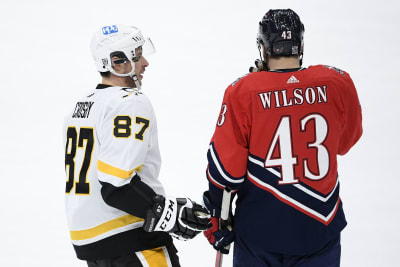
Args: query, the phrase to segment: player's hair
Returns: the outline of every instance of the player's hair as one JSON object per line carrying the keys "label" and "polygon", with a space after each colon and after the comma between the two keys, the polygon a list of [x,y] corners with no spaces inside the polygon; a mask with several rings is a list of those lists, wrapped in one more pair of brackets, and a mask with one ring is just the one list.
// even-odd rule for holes
{"label": "player's hair", "polygon": [[109,78],[111,76],[111,72],[109,71],[105,72],[99,72],[101,76],[101,77],[105,78]]}
{"label": "player's hair", "polygon": [[284,55],[280,56],[274,55],[272,56],[268,56],[272,59],[278,59],[282,57],[292,58],[299,59],[299,56],[297,55]]}

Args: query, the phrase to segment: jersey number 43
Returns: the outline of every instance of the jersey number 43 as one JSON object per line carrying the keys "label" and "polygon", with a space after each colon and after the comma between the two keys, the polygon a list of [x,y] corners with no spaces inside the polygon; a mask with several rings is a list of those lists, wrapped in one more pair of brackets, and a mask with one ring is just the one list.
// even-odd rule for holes
{"label": "jersey number 43", "polygon": [[[278,184],[291,184],[298,183],[298,179],[295,177],[294,166],[298,164],[298,160],[293,151],[293,143],[298,140],[293,140],[293,136],[292,132],[297,129],[293,129],[290,116],[282,116],[275,131],[274,135],[268,149],[267,155],[265,161],[265,167],[267,168],[277,166],[281,166],[281,179]],[[316,149],[316,160],[319,172],[316,174],[309,170],[308,159],[303,159],[304,177],[313,180],[319,180],[324,178],[329,172],[329,152],[327,148],[324,144],[328,134],[328,124],[325,118],[320,114],[314,113],[303,117],[300,121],[300,132],[296,132],[295,137],[306,131],[307,125],[310,121],[314,120],[315,124],[314,132],[315,140],[307,144],[308,149],[312,148]],[[273,153],[277,147],[279,151],[280,158],[274,158]]]}

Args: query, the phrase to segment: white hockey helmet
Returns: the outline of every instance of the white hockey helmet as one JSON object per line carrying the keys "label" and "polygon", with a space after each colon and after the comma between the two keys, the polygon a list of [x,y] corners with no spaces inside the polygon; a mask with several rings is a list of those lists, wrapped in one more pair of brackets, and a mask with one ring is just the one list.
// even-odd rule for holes
{"label": "white hockey helmet", "polygon": [[[126,76],[130,76],[135,80],[134,66],[136,57],[136,48],[143,47],[143,55],[148,55],[154,53],[155,49],[149,37],[145,39],[138,28],[131,26],[117,24],[103,27],[94,33],[91,42],[91,49],[92,55],[95,61],[96,69],[100,72],[105,72],[109,71],[114,74],[121,77]],[[111,58],[117,53],[122,53],[125,55],[126,59],[129,60],[132,66],[132,70],[130,73],[120,74],[115,72],[112,66]]]}

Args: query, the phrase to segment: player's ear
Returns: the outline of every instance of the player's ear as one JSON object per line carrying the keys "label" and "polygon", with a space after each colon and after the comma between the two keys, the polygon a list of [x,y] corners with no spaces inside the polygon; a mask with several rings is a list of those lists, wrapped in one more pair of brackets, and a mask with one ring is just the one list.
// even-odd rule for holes
{"label": "player's ear", "polygon": [[121,68],[123,68],[122,64],[126,62],[125,60],[120,58],[116,56],[113,56],[111,60],[112,60],[112,66],[117,73],[120,73],[123,69]]}

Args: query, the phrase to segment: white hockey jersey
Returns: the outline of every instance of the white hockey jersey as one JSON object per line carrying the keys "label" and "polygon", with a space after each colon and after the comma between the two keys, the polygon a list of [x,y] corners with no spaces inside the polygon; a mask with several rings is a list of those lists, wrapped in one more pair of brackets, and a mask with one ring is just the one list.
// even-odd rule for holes
{"label": "white hockey jersey", "polygon": [[[137,238],[134,248],[127,246],[125,250],[134,249],[138,250],[152,246],[153,241],[158,240],[154,246],[163,245],[171,239],[166,233],[148,233],[143,231],[142,227],[144,219],[130,214],[106,204],[102,196],[102,183],[106,183],[118,188],[129,184],[134,176],[138,174],[143,182],[153,189],[155,193],[165,195],[164,190],[158,179],[161,161],[158,142],[156,118],[151,103],[145,95],[130,88],[114,87],[100,85],[77,102],[73,111],[66,116],[64,124],[65,163],[67,179],[66,184],[66,212],[71,239],[79,258],[84,259],[97,258],[98,247],[113,246],[106,240],[113,240],[120,245],[122,241],[117,240],[122,233],[130,231],[130,238]],[[152,240],[147,243],[145,236]]]}

